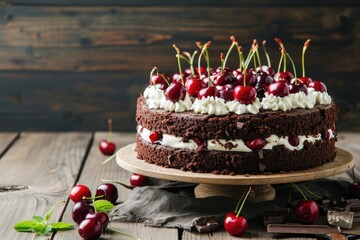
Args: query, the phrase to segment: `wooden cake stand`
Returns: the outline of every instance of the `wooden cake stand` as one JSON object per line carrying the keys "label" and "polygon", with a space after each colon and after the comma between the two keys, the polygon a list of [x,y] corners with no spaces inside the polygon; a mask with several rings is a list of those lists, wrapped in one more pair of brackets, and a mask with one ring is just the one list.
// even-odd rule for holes
{"label": "wooden cake stand", "polygon": [[255,202],[271,200],[275,199],[275,191],[270,184],[277,184],[295,182],[319,179],[339,174],[344,172],[354,166],[354,158],[351,153],[341,148],[337,148],[337,155],[334,161],[315,168],[292,172],[256,175],[217,175],[209,173],[201,173],[187,172],[176,169],[162,167],[147,163],[136,157],[135,142],[122,148],[116,153],[116,160],[119,166],[129,171],[150,177],[175,181],[193,183],[198,183],[194,192],[196,197],[219,196],[226,196],[238,199],[241,194],[248,185],[251,185],[254,190],[254,193],[249,200]]}

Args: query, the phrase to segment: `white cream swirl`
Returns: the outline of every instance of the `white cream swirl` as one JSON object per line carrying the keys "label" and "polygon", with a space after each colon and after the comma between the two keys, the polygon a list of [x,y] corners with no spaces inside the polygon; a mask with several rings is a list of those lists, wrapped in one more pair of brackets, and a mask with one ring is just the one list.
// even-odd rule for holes
{"label": "white cream swirl", "polygon": [[292,104],[291,98],[288,96],[282,97],[276,96],[272,94],[265,93],[265,97],[263,98],[261,103],[264,110],[265,109],[270,109],[274,111],[280,110],[285,111],[291,110]]}
{"label": "white cream swirl", "polygon": [[292,109],[297,108],[313,108],[316,103],[316,97],[312,94],[314,93],[308,93],[307,96],[304,92],[300,91],[301,92],[290,94],[289,96],[291,100],[292,105]]}
{"label": "white cream swirl", "polygon": [[240,114],[249,113],[256,114],[260,111],[261,105],[261,104],[258,98],[257,98],[250,104],[241,104],[239,101],[235,100],[227,102],[226,101],[226,106],[227,106],[230,112],[235,112],[233,113]]}
{"label": "white cream swirl", "polygon": [[186,93],[184,100],[178,100],[177,102],[173,102],[167,99],[163,102],[161,103],[160,108],[162,108],[166,111],[171,112],[182,112],[190,110],[191,106],[192,106],[192,102],[188,94]]}
{"label": "white cream swirl", "polygon": [[147,106],[151,109],[156,109],[161,108],[161,104],[167,100],[165,95],[164,91],[160,89],[155,85],[150,85],[145,89],[143,94],[146,101]]}
{"label": "white cream swirl", "polygon": [[308,88],[308,92],[313,94],[314,95],[316,99],[316,103],[319,104],[329,105],[331,103],[332,99],[330,95],[326,92],[314,91],[316,90],[312,88]]}
{"label": "white cream swirl", "polygon": [[195,99],[195,100],[191,108],[195,113],[207,114],[212,115],[225,115],[229,113],[228,107],[226,106],[225,101],[224,99],[216,97],[210,96],[212,97],[208,97],[200,99]]}

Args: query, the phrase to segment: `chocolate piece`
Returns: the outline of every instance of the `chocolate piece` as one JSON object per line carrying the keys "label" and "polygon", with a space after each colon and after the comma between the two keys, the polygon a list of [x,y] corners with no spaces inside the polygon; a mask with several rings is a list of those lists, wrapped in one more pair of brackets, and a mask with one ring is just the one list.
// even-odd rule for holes
{"label": "chocolate piece", "polygon": [[352,228],[354,213],[352,212],[340,212],[329,210],[327,213],[327,220],[329,224],[333,226],[337,226],[343,228],[350,229]]}
{"label": "chocolate piece", "polygon": [[266,169],[266,165],[260,162],[259,165],[259,171],[262,172]]}
{"label": "chocolate piece", "polygon": [[285,222],[289,215],[289,208],[288,211],[264,211],[263,216],[264,227],[270,224],[280,224]]}
{"label": "chocolate piece", "polygon": [[322,234],[337,233],[341,233],[341,231],[340,227],[333,227],[325,225],[310,225],[290,224],[269,224],[267,227],[267,231],[270,233],[285,233],[306,234]]}
{"label": "chocolate piece", "polygon": [[242,128],[244,125],[245,124],[241,122],[237,122],[236,125],[238,129],[242,129]]}
{"label": "chocolate piece", "polygon": [[207,217],[202,217],[198,219],[194,225],[198,232],[202,233],[209,232],[217,231],[220,226],[220,224],[216,221],[215,216],[211,216]]}

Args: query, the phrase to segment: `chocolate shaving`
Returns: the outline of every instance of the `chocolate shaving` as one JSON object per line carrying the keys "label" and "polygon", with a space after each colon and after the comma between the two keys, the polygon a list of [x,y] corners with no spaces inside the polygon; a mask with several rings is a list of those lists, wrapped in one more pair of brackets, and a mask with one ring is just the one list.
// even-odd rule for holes
{"label": "chocolate shaving", "polygon": [[242,128],[244,125],[245,124],[241,122],[237,122],[236,125],[237,125],[237,129],[242,129]]}
{"label": "chocolate shaving", "polygon": [[215,216],[211,216],[207,217],[202,217],[198,219],[195,225],[195,229],[196,228],[198,232],[202,233],[209,232],[217,231],[220,226],[220,224],[216,221]]}
{"label": "chocolate shaving", "polygon": [[260,159],[263,159],[264,157],[263,149],[259,149],[261,150],[258,150],[258,154]]}
{"label": "chocolate shaving", "polygon": [[262,164],[264,163],[259,163],[259,170],[260,172],[264,172],[265,168],[266,170],[266,165]]}

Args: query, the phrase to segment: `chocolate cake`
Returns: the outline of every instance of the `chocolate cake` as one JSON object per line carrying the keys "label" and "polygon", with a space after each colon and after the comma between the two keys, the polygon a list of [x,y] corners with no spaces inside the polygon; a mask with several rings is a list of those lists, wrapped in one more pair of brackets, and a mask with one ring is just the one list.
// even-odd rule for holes
{"label": "chocolate cake", "polygon": [[[232,37],[232,44],[220,67],[215,70],[199,66],[195,70],[192,64],[196,53],[192,55],[185,53],[181,54],[179,49],[175,47],[179,61],[187,57],[191,67],[183,72],[179,63],[179,72],[170,79],[166,74],[160,74],[155,67],[150,76],[150,84],[138,99],[136,115],[137,127],[136,149],[138,158],[150,163],[166,167],[196,172],[222,174],[235,174],[297,171],[318,166],[334,160],[336,153],[335,145],[336,137],[335,130],[338,108],[327,92],[326,86],[321,81],[314,81],[307,77],[296,78],[291,72],[285,71],[276,73],[271,67],[259,64],[260,67],[248,68],[254,57],[255,62],[260,60],[255,40],[246,60],[236,40]],[[238,48],[240,63],[239,69],[231,70],[225,66],[227,58],[234,45]],[[210,43],[204,45],[198,44],[201,49],[199,64],[203,56],[208,57],[207,49]],[[282,58],[292,60],[280,40],[276,39],[281,48]],[[309,44],[309,39],[304,45],[303,56]]]}

